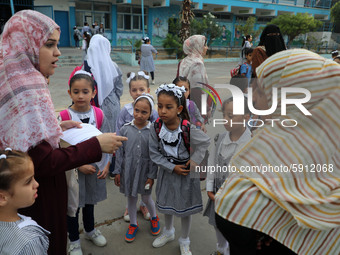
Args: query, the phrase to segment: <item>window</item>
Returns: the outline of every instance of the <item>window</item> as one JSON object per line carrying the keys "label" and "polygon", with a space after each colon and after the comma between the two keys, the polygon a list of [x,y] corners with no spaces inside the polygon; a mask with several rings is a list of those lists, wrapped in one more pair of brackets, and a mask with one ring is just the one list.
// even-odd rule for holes
{"label": "window", "polygon": [[[117,6],[117,29],[119,30],[138,31],[142,31],[142,11],[141,7],[137,6],[128,6],[121,5]],[[147,26],[147,10],[148,9],[144,8],[144,30]]]}
{"label": "window", "polygon": [[105,30],[106,29],[111,29],[111,8],[110,4],[93,2],[86,2],[76,1],[75,5],[76,11],[76,26],[81,28],[84,24],[84,22],[88,22],[91,27],[92,23],[97,22],[99,26],[101,22],[102,24],[103,22]]}

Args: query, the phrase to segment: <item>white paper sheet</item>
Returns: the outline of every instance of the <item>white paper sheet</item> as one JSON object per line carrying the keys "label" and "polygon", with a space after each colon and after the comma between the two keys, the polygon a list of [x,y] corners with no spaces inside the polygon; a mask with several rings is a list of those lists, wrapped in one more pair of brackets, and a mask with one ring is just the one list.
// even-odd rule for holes
{"label": "white paper sheet", "polygon": [[[102,132],[92,125],[84,123],[81,124],[82,128],[75,128],[69,129],[63,132],[61,139],[71,145],[75,145],[79,143],[87,140],[91,138],[99,135],[103,133]],[[104,153],[103,152],[101,161],[95,163],[101,171],[102,171],[109,161],[110,157],[110,155],[106,153]]]}
{"label": "white paper sheet", "polygon": [[82,128],[75,128],[69,129],[63,132],[63,134],[61,138],[62,139],[71,145],[75,145],[79,143],[87,140],[95,136],[102,134],[102,132],[100,131],[95,127],[92,125],[83,123],[81,124]]}

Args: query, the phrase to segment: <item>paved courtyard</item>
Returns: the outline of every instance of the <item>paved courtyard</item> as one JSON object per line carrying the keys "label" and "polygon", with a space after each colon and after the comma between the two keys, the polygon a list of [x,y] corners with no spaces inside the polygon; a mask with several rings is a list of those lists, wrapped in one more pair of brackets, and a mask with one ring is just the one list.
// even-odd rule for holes
{"label": "paved courtyard", "polygon": [[[175,217],[176,239],[163,247],[159,248],[153,248],[152,243],[155,238],[150,234],[150,223],[144,220],[140,212],[138,216],[139,230],[133,243],[125,243],[124,236],[128,227],[128,223],[124,222],[122,216],[125,209],[126,200],[124,196],[114,184],[113,180],[107,179],[107,183],[108,199],[95,206],[95,217],[97,227],[108,240],[108,244],[104,247],[96,247],[81,234],[81,243],[84,255],[117,255],[152,254],[173,255],[180,254],[178,240],[181,234],[180,219]],[[208,224],[208,218],[201,215],[203,214],[195,214],[193,218],[190,237],[191,241],[191,250],[194,255],[207,255],[216,250],[216,239],[213,227]],[[70,105],[71,101],[67,92],[69,76],[75,66],[57,67],[55,74],[51,77],[49,86],[55,108],[57,112],[65,108]],[[236,63],[228,62],[230,63],[206,63],[206,67],[209,78],[210,84],[223,83],[230,79],[230,69],[234,67]],[[151,94],[153,94],[158,85],[165,82],[169,83],[174,79],[177,69],[177,65],[156,65],[155,76],[156,85],[151,85]],[[134,71],[139,71],[137,67],[132,67],[124,65],[119,65],[123,73],[124,88],[124,92],[121,98],[121,106],[132,101],[128,89],[128,84],[125,83],[127,72]],[[205,206],[207,200],[207,196],[205,190],[205,182],[201,182],[202,195]],[[164,217],[160,214],[160,219],[161,227],[164,227]],[[153,191],[153,198],[155,201],[155,195]]]}

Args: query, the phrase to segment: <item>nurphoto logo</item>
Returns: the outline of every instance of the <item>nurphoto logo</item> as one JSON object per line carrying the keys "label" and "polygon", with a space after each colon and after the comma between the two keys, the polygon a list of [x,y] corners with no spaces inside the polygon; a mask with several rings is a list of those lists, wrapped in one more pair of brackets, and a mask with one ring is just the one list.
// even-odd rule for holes
{"label": "nurphoto logo", "polygon": [[[222,107],[222,102],[219,95],[215,89],[226,89],[230,91],[232,95],[233,101],[233,115],[245,115],[244,105],[245,107],[245,100],[247,100],[247,104],[250,111],[252,115],[263,116],[267,116],[275,112],[277,108],[278,104],[278,94],[279,92],[277,88],[272,88],[272,104],[270,108],[265,110],[260,110],[255,108],[253,102],[253,89],[248,87],[248,95],[246,98],[241,89],[234,85],[228,84],[216,84],[212,87],[205,84],[201,84],[208,87],[212,92],[206,93],[201,94],[201,114],[206,116],[207,112],[207,102],[208,94],[212,99],[216,105],[216,101],[212,93],[214,93],[219,100]],[[309,116],[313,115],[302,105],[308,102],[311,98],[311,94],[309,90],[302,88],[286,88],[280,88],[281,98],[281,115],[283,116],[287,115],[287,105],[295,105],[304,115]],[[283,127],[295,127],[299,123],[294,119],[263,119],[250,119],[246,124],[245,119],[243,123],[232,123],[232,119],[230,124],[238,125],[243,124],[244,126],[247,124],[251,127],[259,127],[263,126],[265,122],[271,122],[272,127],[274,126],[274,122],[280,122]],[[213,119],[213,126],[221,124],[227,124],[228,121],[224,119]],[[286,98],[289,93],[299,94],[303,94],[305,96],[302,98]],[[202,89],[202,90],[206,92],[206,89]]]}

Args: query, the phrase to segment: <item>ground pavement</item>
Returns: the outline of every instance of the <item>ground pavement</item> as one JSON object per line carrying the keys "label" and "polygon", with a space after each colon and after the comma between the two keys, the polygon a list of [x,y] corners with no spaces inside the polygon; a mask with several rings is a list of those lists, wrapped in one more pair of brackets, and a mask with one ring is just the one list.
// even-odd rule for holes
{"label": "ground pavement", "polygon": [[[173,255],[180,254],[178,240],[181,234],[180,219],[175,217],[176,239],[163,247],[159,248],[153,248],[152,243],[155,238],[150,234],[150,222],[143,219],[139,212],[138,216],[139,230],[133,243],[129,243],[125,242],[124,237],[128,227],[128,223],[124,222],[122,215],[125,209],[126,201],[125,197],[119,192],[119,188],[115,186],[113,180],[107,179],[107,186],[108,198],[104,201],[95,206],[95,219],[97,228],[101,231],[109,243],[104,247],[97,247],[89,241],[85,239],[83,234],[81,234],[81,244],[84,255],[135,255],[152,254]],[[191,250],[194,255],[207,255],[216,250],[216,239],[214,230],[212,226],[208,224],[208,218],[201,215],[203,214],[197,214],[193,216],[190,238],[191,240]],[[57,112],[67,107],[71,102],[67,92],[69,76],[74,67],[70,66],[57,68],[55,74],[51,77],[49,86],[53,102]],[[207,63],[205,64],[209,78],[210,84],[219,83],[223,83],[230,79],[230,69],[234,67],[236,63]],[[156,85],[151,85],[151,94],[154,94],[155,89],[162,83],[167,82],[172,82],[176,74],[177,69],[177,65],[156,65],[155,78]],[[123,73],[124,88],[124,92],[121,98],[121,106],[132,101],[128,89],[128,84],[125,83],[127,72],[132,71],[136,72],[139,68],[123,65],[119,65]],[[205,182],[201,182],[203,202],[205,206],[207,201],[207,197],[205,189]],[[160,214],[160,222],[162,229],[164,225],[164,217]],[[74,54],[82,54],[78,49]],[[155,202],[155,195],[153,190],[153,198]],[[62,48],[61,53],[66,52]]]}

